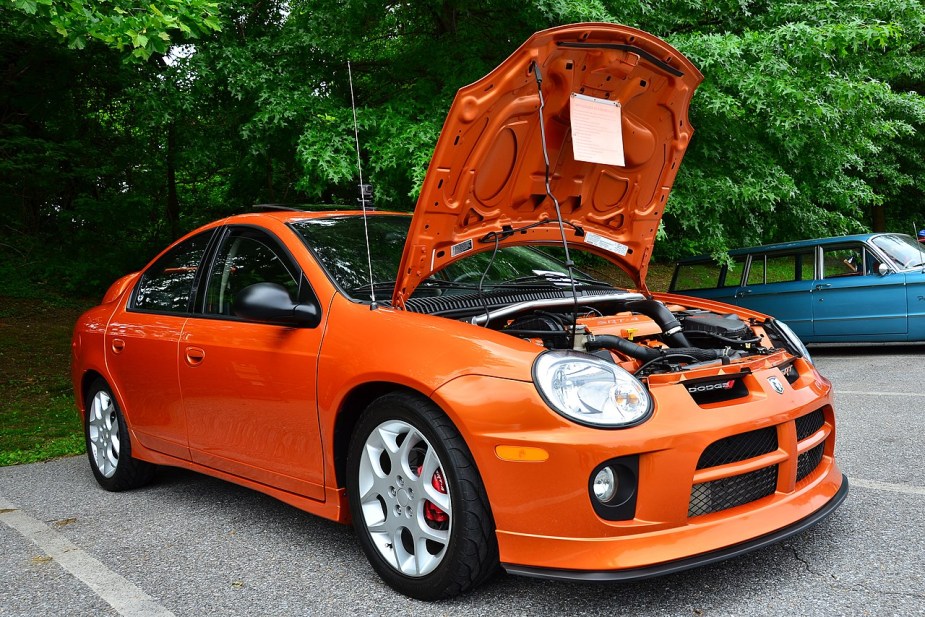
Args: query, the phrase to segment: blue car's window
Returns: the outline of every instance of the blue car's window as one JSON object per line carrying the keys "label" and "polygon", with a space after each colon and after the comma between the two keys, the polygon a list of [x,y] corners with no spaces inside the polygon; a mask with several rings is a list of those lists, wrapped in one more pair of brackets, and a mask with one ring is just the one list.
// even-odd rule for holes
{"label": "blue car's window", "polygon": [[146,270],[137,287],[131,308],[146,311],[173,313],[183,313],[188,311],[191,293],[197,272],[212,234],[211,230],[180,243]]}
{"label": "blue car's window", "polygon": [[748,277],[748,285],[790,282],[805,280],[811,280],[813,276],[813,252],[809,250],[801,253],[757,255],[753,258]]}
{"label": "blue car's window", "polygon": [[679,264],[677,270],[672,288],[673,291],[681,291],[701,289],[712,289],[718,286],[719,278],[721,271],[721,266],[711,261],[712,262],[700,263]]}
{"label": "blue car's window", "polygon": [[872,242],[885,253],[893,266],[899,269],[911,268],[925,265],[925,247],[910,237],[896,234],[898,235],[884,235],[873,238]]}
{"label": "blue car's window", "polygon": [[848,276],[862,276],[875,274],[879,263],[863,244],[857,243],[856,244],[827,247],[823,248],[823,278],[836,278]]}

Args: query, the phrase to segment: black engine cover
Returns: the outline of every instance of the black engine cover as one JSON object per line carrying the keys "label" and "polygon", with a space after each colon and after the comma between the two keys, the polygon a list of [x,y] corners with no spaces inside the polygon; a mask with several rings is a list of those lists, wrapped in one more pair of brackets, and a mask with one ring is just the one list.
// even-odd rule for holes
{"label": "black engine cover", "polygon": [[686,316],[683,321],[683,330],[685,334],[698,333],[711,334],[732,339],[751,338],[753,334],[748,325],[735,315],[718,315],[710,313],[701,313]]}

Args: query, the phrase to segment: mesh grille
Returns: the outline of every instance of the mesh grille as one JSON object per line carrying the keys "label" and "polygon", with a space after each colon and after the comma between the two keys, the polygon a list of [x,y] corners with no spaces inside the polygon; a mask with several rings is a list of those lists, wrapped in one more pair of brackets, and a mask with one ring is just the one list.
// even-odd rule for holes
{"label": "mesh grille", "polygon": [[822,461],[825,443],[821,443],[810,450],[799,455],[797,463],[797,473],[796,480],[799,481],[803,479],[813,472]]}
{"label": "mesh grille", "polygon": [[692,489],[689,505],[688,517],[694,517],[731,508],[758,500],[773,494],[776,490],[777,480],[777,465],[745,474],[694,485]]}
{"label": "mesh grille", "polygon": [[820,429],[824,424],[824,415],[822,409],[819,409],[796,419],[797,440],[800,441],[810,436]]}
{"label": "mesh grille", "polygon": [[728,437],[715,442],[705,449],[698,462],[697,469],[702,469],[742,461],[775,451],[778,447],[776,426],[762,429]]}

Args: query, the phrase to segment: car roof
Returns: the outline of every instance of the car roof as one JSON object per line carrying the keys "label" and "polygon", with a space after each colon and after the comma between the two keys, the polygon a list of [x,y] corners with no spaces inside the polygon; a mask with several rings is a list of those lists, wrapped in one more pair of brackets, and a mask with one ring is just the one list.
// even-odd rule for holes
{"label": "car roof", "polygon": [[[736,256],[758,253],[794,250],[816,246],[822,246],[838,244],[849,242],[865,242],[875,237],[887,235],[907,235],[890,232],[881,232],[877,233],[869,233],[801,240],[753,246],[729,250],[727,255]],[[685,264],[714,260],[708,253],[677,260],[677,264]]]}

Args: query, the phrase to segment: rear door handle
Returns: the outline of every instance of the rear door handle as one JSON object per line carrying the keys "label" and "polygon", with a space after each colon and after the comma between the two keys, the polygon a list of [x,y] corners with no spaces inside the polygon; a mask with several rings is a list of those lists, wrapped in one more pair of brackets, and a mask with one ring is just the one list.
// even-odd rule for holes
{"label": "rear door handle", "polygon": [[111,342],[111,348],[113,352],[117,354],[122,352],[125,346],[125,340],[118,338],[113,338]]}
{"label": "rear door handle", "polygon": [[205,352],[203,349],[196,347],[186,347],[185,354],[186,362],[191,366],[197,366],[203,362],[205,356]]}

